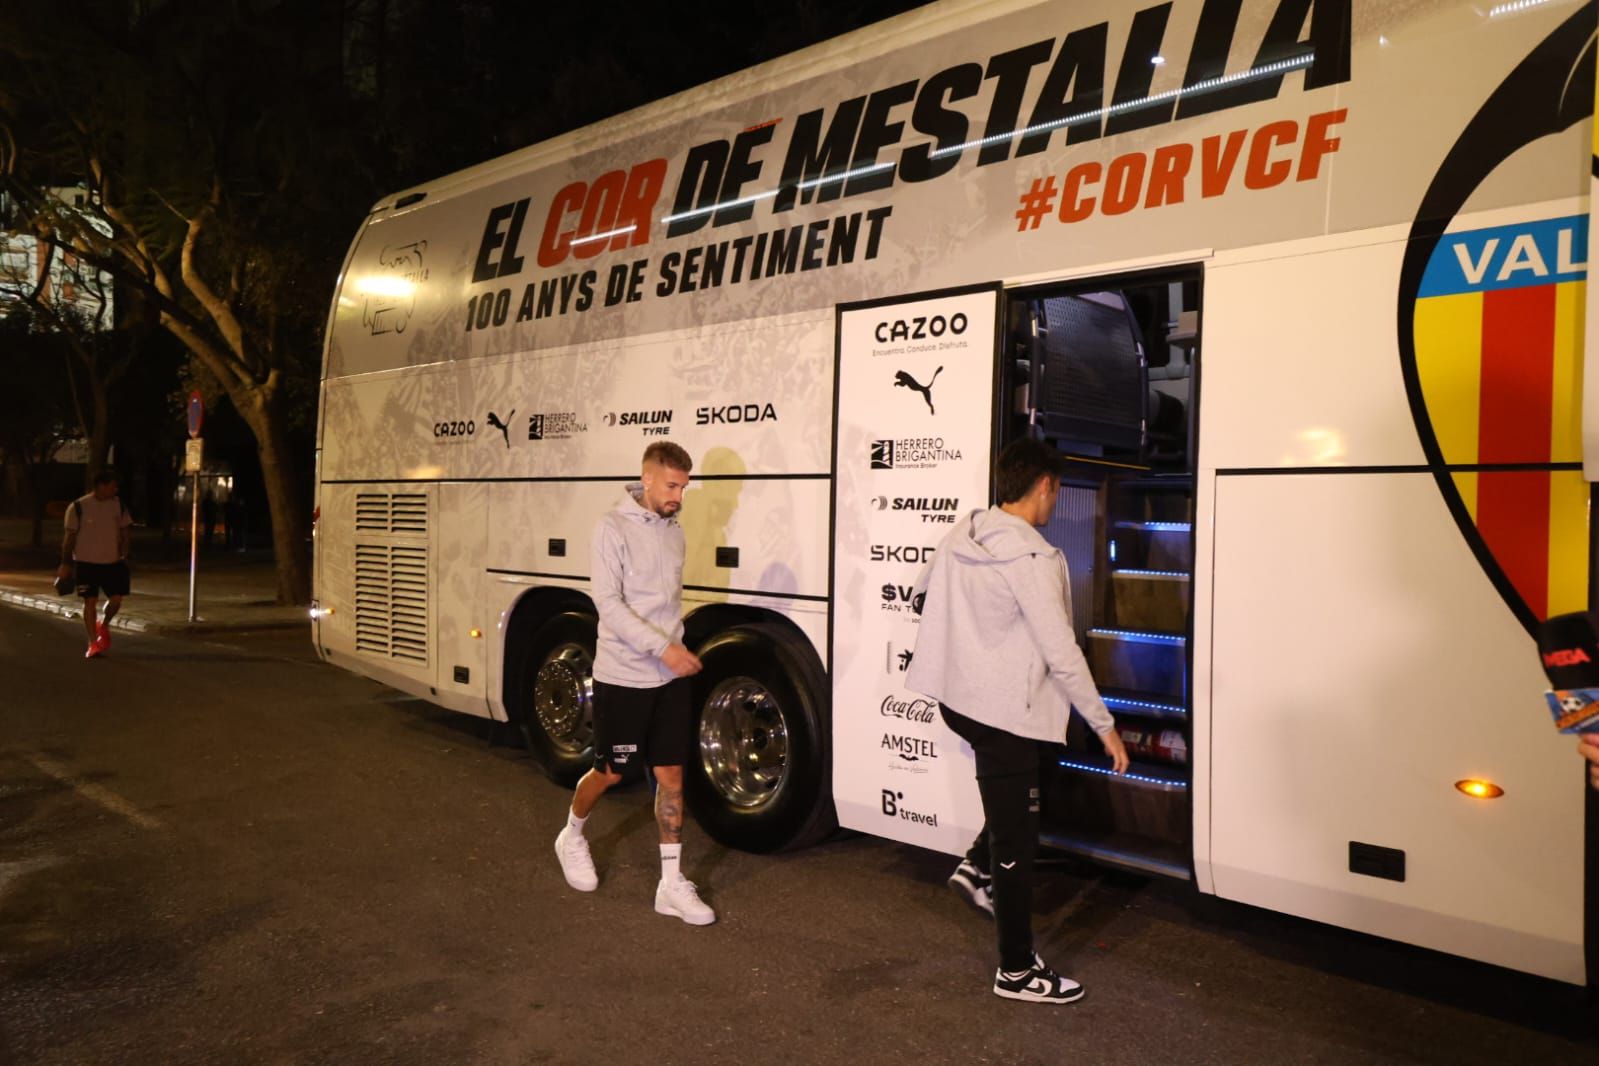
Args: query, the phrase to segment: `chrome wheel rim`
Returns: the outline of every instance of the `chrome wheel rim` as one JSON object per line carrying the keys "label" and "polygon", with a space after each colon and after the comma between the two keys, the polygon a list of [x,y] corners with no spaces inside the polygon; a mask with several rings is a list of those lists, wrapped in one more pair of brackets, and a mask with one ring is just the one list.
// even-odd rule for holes
{"label": "chrome wheel rim", "polygon": [[586,649],[576,643],[565,643],[552,650],[538,670],[534,687],[534,708],[540,726],[555,747],[565,754],[581,755],[592,742],[591,710],[592,702],[592,658]]}
{"label": "chrome wheel rim", "polygon": [[770,803],[781,789],[788,767],[788,740],[786,722],[780,705],[767,687],[752,678],[739,676],[726,679],[714,688],[703,705],[699,731],[701,762],[708,781],[719,797],[732,806],[744,810],[756,810]]}

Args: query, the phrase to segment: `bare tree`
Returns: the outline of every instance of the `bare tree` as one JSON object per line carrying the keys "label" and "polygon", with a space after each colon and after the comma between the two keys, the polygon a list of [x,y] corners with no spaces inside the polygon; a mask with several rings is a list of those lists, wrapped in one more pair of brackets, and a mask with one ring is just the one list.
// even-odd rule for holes
{"label": "bare tree", "polygon": [[[180,4],[162,8],[170,22],[148,15],[130,20],[127,5],[108,2],[65,9],[57,5],[20,5],[0,17],[0,55],[10,72],[0,97],[0,178],[14,205],[14,223],[86,267],[115,275],[139,310],[176,338],[220,385],[255,438],[272,520],[280,603],[309,599],[308,473],[291,436],[296,420],[309,425],[310,413],[291,408],[290,397],[307,395],[315,373],[330,270],[317,223],[330,201],[317,190],[325,175],[306,138],[319,78],[337,77],[337,36],[332,36],[332,67],[320,75],[303,69],[321,23],[317,4],[274,11],[275,21],[252,22],[248,10]],[[90,193],[83,205],[65,205],[46,191],[62,174],[83,180]]]}

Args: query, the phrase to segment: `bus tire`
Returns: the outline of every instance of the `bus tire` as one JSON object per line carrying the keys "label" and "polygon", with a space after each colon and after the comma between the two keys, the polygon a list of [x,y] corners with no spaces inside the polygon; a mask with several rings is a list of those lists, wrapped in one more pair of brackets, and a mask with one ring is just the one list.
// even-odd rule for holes
{"label": "bus tire", "polygon": [[571,788],[593,764],[592,741],[592,673],[598,621],[591,615],[573,610],[550,617],[534,632],[518,662],[516,677],[516,721],[528,748],[548,776],[557,783]]}
{"label": "bus tire", "polygon": [[684,776],[689,806],[706,834],[726,846],[756,853],[798,848],[822,839],[837,827],[832,799],[827,679],[810,648],[780,625],[753,623],[722,630],[697,650],[704,669],[693,677],[695,754]]}

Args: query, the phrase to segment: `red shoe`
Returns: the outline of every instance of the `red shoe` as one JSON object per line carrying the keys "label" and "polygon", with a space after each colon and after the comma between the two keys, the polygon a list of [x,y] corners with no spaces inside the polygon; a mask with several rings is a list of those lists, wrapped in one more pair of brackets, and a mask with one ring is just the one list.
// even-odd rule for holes
{"label": "red shoe", "polygon": [[98,639],[89,644],[85,653],[85,658],[90,659],[98,657],[104,654],[104,649]]}
{"label": "red shoe", "polygon": [[103,620],[97,623],[95,644],[99,645],[102,653],[109,649],[111,642],[111,636],[108,623]]}

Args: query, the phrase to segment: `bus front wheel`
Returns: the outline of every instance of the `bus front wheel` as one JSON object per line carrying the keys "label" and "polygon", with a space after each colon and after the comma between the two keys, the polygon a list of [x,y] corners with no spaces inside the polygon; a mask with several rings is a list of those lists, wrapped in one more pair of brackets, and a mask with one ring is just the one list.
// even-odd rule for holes
{"label": "bus front wheel", "polygon": [[519,707],[517,722],[528,748],[552,780],[571,788],[592,764],[592,673],[596,639],[596,621],[591,615],[570,611],[549,618],[533,633],[520,660],[516,684]]}
{"label": "bus front wheel", "polygon": [[707,834],[724,845],[752,852],[767,852],[803,846],[823,837],[837,826],[830,790],[825,676],[810,649],[780,626],[755,623],[733,627],[712,637],[698,652],[704,667],[694,680],[696,759],[691,758],[685,785],[693,814]]}

